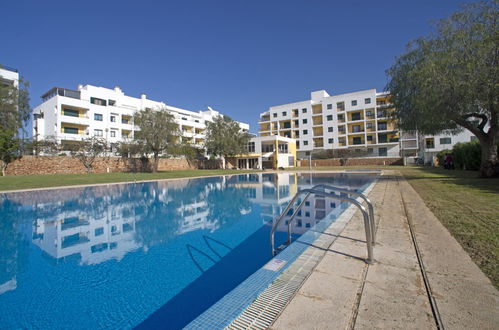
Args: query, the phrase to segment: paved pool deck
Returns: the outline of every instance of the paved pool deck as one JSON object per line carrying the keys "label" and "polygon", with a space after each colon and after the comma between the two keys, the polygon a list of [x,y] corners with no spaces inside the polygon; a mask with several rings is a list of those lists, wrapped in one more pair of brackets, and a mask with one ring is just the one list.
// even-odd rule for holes
{"label": "paved pool deck", "polygon": [[366,257],[365,233],[361,216],[357,211],[345,228],[338,236],[334,242],[326,251],[322,259],[271,327],[275,329],[428,329],[436,328],[459,329],[499,329],[499,293],[468,255],[427,207],[419,196],[400,173],[393,171],[385,171],[368,195],[375,206],[375,218],[377,222],[377,243],[374,248],[375,264],[369,265],[362,260]]}

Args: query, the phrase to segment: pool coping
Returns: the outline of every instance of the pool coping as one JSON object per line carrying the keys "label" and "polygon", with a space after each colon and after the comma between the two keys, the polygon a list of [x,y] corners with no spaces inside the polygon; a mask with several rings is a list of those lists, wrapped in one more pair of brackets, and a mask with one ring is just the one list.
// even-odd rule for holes
{"label": "pool coping", "polygon": [[[354,204],[349,204],[336,219],[326,219],[327,225],[322,221],[312,227],[299,238],[235,288],[187,325],[184,329],[213,328],[239,329],[244,328],[266,329],[275,321],[325,255],[325,249],[331,246],[353,217],[357,209]],[[276,260],[285,260],[287,264],[273,272],[264,268]],[[361,192],[368,194],[378,181],[378,177]],[[383,171],[368,171],[368,172],[383,175]],[[343,173],[347,171],[330,171],[329,173]],[[314,229],[323,227],[318,231],[314,231]],[[310,171],[299,171],[301,172],[310,173]],[[359,196],[358,201],[363,203]],[[302,245],[308,245],[305,249]]]}

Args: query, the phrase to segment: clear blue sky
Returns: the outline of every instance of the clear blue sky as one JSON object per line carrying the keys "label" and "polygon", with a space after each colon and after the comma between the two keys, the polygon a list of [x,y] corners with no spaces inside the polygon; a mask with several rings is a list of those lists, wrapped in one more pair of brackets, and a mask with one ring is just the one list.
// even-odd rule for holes
{"label": "clear blue sky", "polygon": [[32,105],[40,104],[40,95],[54,86],[74,88],[80,83],[108,87],[120,86],[127,95],[136,96],[146,92],[148,98],[191,110],[201,110],[208,105],[237,120],[250,123],[252,132],[256,132],[258,115],[270,106],[308,99],[310,91],[324,89],[333,94],[372,88],[383,89],[386,82],[385,72],[397,55],[404,51],[407,42],[430,31],[429,21],[447,16],[458,9],[461,1],[442,0],[354,1],[272,1],[220,1],[212,0],[190,1],[24,1],[3,1],[1,6],[0,35],[1,44],[0,63],[17,69],[30,81]]}

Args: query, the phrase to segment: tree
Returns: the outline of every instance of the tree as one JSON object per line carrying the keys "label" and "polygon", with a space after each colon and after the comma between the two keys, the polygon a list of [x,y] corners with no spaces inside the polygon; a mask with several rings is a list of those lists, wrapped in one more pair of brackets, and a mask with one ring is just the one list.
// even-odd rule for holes
{"label": "tree", "polygon": [[18,86],[0,81],[0,164],[2,168],[2,175],[5,176],[5,171],[9,163],[22,156],[22,141],[18,138],[17,133],[23,127],[23,123],[29,119],[31,114],[31,109],[29,105],[29,93],[28,91],[29,83],[21,77]]}
{"label": "tree", "polygon": [[93,166],[95,159],[101,155],[106,154],[107,150],[107,144],[105,140],[101,138],[94,137],[90,137],[72,145],[71,155],[80,161],[86,169],[88,174],[93,171]]}
{"label": "tree", "polygon": [[0,128],[0,163],[2,171],[2,176],[6,176],[6,169],[8,164],[21,157],[20,146],[20,140],[16,136],[15,131],[2,128]]}
{"label": "tree", "polygon": [[179,138],[180,134],[178,124],[174,121],[174,117],[164,109],[161,108],[156,110],[146,108],[146,109],[136,112],[134,116],[134,124],[139,127],[140,131],[135,132],[135,139],[141,142],[145,149],[146,154],[153,154],[154,163],[152,168],[153,172],[157,172],[158,166],[159,155],[167,152],[169,148],[173,147]]}
{"label": "tree", "polygon": [[29,83],[22,77],[21,77],[17,86],[7,83],[0,82],[0,129],[9,129],[17,132],[17,130],[23,127],[23,123],[29,120],[32,111],[29,105]]}
{"label": "tree", "polygon": [[223,163],[223,167],[226,168],[226,159],[241,154],[247,153],[247,149],[246,147],[250,139],[250,137],[248,133],[242,131],[238,123],[232,120],[229,116],[219,116],[214,118],[214,121],[207,124],[206,142],[205,144],[208,154],[222,157]]}
{"label": "tree", "polygon": [[386,88],[391,94],[401,128],[405,130],[417,130],[423,134],[437,134],[446,130],[457,132],[463,129],[468,129],[479,139],[482,151],[480,173],[483,177],[499,176],[499,164],[496,146],[499,140],[499,116],[498,112],[499,94],[499,39],[498,14],[499,0],[464,5],[462,11],[456,12],[447,19],[440,20],[436,26],[436,32],[429,36],[420,38],[408,45],[407,52],[399,57],[387,72],[390,78]]}

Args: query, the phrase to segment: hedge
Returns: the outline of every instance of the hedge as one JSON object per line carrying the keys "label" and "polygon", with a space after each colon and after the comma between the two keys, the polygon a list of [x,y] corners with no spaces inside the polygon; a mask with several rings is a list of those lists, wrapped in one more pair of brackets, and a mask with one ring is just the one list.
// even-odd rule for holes
{"label": "hedge", "polygon": [[[462,143],[458,143],[454,146],[452,150],[447,149],[440,151],[437,155],[438,160],[440,165],[443,167],[444,163],[445,154],[450,153],[453,155],[455,168],[459,169],[474,170],[479,170],[481,162],[481,146],[478,140],[470,142]],[[498,145],[498,152],[499,150],[499,143]]]}

